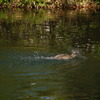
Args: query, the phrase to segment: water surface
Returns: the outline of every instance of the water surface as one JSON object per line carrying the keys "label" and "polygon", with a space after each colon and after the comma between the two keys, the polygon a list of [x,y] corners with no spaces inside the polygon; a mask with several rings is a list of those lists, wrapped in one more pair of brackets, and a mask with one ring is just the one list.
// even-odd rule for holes
{"label": "water surface", "polygon": [[[100,12],[84,10],[80,11],[70,11],[66,10],[64,11],[60,10],[56,11],[46,11],[42,10],[38,11],[28,11],[17,9],[13,10],[0,10],[0,100],[100,100],[100,79],[99,81],[100,74],[100,33]],[[78,57],[74,58],[75,59],[64,60],[50,59],[55,55],[64,53],[71,54],[72,50],[79,50],[80,53]]]}

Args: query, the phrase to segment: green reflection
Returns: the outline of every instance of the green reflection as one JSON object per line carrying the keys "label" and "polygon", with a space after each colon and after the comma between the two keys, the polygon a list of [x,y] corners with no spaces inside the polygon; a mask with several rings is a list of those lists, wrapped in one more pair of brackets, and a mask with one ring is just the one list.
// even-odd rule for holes
{"label": "green reflection", "polygon": [[63,12],[65,11],[56,11],[58,12],[50,11],[46,11],[42,10],[36,11],[30,11],[32,12],[21,10],[22,9],[17,9],[13,11],[5,10],[1,10],[0,23],[0,45],[3,46],[13,46],[36,47],[46,47],[51,48],[55,47],[61,50],[61,49],[65,50],[69,47],[68,46],[82,47],[86,49],[87,51],[91,51],[90,49],[92,48],[93,44],[96,44],[100,42],[99,39],[100,25],[98,22],[99,20],[99,16],[98,12],[95,16],[91,15],[92,11],[91,13],[85,12],[69,11]]}

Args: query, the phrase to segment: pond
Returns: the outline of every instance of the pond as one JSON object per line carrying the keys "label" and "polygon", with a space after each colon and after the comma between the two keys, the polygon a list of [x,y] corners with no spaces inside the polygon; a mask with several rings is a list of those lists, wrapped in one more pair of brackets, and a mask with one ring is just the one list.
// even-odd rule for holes
{"label": "pond", "polygon": [[[99,100],[100,98],[100,11],[88,10],[85,9],[81,10],[76,10],[72,11],[68,10],[34,10],[12,9],[14,10],[8,9],[1,9],[0,12],[0,100]],[[75,50],[79,51],[78,56],[72,59],[65,60],[61,59],[53,59],[54,56],[60,54],[66,54],[70,55],[74,49]]]}

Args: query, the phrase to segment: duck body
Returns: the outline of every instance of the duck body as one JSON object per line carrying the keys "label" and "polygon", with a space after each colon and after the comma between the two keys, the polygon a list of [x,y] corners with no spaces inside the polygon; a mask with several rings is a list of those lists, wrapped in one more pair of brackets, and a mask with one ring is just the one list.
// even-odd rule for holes
{"label": "duck body", "polygon": [[71,59],[77,56],[72,54],[71,55],[65,54],[60,54],[55,56],[54,55],[54,59],[65,59],[63,60]]}
{"label": "duck body", "polygon": [[66,60],[74,58],[78,55],[78,52],[74,52],[76,51],[72,52],[72,54],[60,54],[53,57],[53,59],[55,59],[64,60],[62,59]]}

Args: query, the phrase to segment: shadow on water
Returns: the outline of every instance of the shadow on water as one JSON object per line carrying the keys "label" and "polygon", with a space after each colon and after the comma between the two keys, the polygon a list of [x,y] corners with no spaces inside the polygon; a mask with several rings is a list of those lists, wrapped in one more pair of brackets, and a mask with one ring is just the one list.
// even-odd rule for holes
{"label": "shadow on water", "polygon": [[[99,21],[100,13],[95,11],[95,16],[91,14],[94,12],[85,10],[81,11],[46,11],[42,10],[38,11],[26,11],[18,9],[12,11],[6,10],[0,10],[0,99],[3,100],[42,100],[100,100],[100,85],[99,87],[100,81],[99,79],[100,75],[100,36],[100,25]],[[80,55],[72,59],[64,60],[53,59],[53,57],[59,54],[66,54],[66,53],[70,55],[73,49],[76,49],[80,51]]]}

